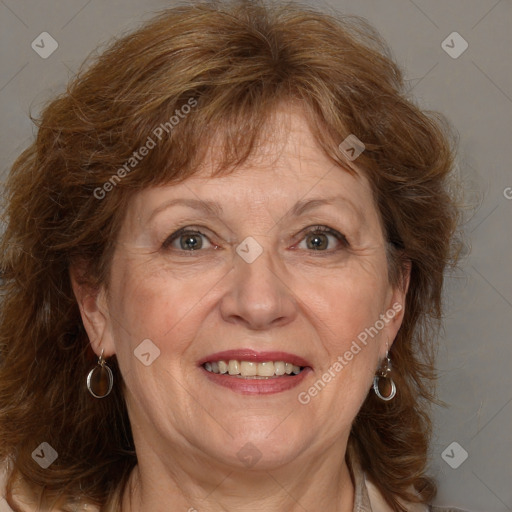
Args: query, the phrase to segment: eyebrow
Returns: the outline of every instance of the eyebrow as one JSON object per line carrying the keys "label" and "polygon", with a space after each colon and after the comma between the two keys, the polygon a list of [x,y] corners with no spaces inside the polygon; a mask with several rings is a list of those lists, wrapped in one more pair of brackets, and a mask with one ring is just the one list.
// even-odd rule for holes
{"label": "eyebrow", "polygon": [[[309,211],[325,205],[342,204],[347,204],[356,212],[360,214],[360,211],[350,199],[342,196],[332,196],[328,197],[304,199],[297,202],[282,218],[295,217],[303,215]],[[181,205],[204,212],[206,215],[215,216],[220,216],[223,211],[222,205],[214,201],[194,199],[195,198],[175,198],[164,203],[155,209],[150,216],[149,220],[162,211],[177,205]]]}
{"label": "eyebrow", "polygon": [[309,211],[324,205],[344,204],[348,204],[354,211],[360,214],[360,210],[356,206],[351,200],[345,197],[341,196],[331,196],[329,197],[315,198],[305,199],[297,202],[285,216],[285,217],[292,216],[300,216]]}
{"label": "eyebrow", "polygon": [[177,198],[168,201],[156,208],[151,214],[148,220],[150,220],[159,213],[173,206],[180,205],[186,206],[203,212],[207,215],[214,216],[220,216],[223,210],[222,206],[218,203],[213,201],[195,199],[191,198]]}

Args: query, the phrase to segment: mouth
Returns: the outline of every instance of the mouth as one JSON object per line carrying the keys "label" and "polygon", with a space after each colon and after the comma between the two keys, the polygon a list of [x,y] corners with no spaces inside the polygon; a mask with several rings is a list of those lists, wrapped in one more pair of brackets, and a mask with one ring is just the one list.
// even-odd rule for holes
{"label": "mouth", "polygon": [[218,385],[226,387],[236,392],[244,394],[265,394],[276,393],[288,390],[298,385],[313,370],[306,360],[296,355],[282,352],[258,352],[248,349],[233,351],[226,351],[208,356],[198,363],[207,378]]}
{"label": "mouth", "polygon": [[201,366],[207,371],[216,374],[228,374],[235,377],[247,379],[266,379],[290,376],[299,374],[303,371],[305,367],[296,365],[292,363],[283,361],[266,361],[262,362],[246,361],[241,361],[232,359],[230,360],[208,361]]}

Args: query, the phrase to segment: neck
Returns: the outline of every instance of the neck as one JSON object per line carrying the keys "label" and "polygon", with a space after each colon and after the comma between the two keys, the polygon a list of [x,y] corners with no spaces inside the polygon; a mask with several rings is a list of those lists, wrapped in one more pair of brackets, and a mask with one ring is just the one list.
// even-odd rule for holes
{"label": "neck", "polygon": [[302,454],[289,464],[275,469],[246,469],[234,468],[185,454],[174,453],[168,457],[153,453],[143,452],[145,456],[139,458],[139,463],[130,476],[130,481],[122,500],[122,512],[168,512],[170,502],[173,510],[188,512],[253,512],[257,511],[274,512],[302,512],[306,510],[328,510],[334,512],[352,512],[354,500],[354,486],[344,457],[346,444],[341,442],[331,446],[322,453],[316,453],[314,458]]}

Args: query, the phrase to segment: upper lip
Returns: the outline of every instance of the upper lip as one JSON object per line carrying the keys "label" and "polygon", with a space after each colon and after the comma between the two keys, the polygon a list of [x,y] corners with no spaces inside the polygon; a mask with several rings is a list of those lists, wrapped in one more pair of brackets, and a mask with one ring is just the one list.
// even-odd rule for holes
{"label": "upper lip", "polygon": [[207,362],[214,362],[222,360],[227,361],[231,360],[260,362],[277,361],[284,361],[298,366],[307,367],[311,366],[309,362],[300,356],[291,353],[280,351],[256,351],[251,349],[245,348],[246,349],[228,350],[211,354],[199,360],[198,365],[200,366]]}

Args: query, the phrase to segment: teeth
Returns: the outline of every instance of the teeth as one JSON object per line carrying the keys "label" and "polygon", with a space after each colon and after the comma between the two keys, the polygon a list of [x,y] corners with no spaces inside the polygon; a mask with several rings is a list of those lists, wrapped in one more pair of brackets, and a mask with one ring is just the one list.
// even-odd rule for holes
{"label": "teeth", "polygon": [[[230,375],[236,375],[240,373],[240,366],[237,360],[230,360],[228,366],[228,371]],[[225,364],[225,363],[223,360],[222,362]]]}
{"label": "teeth", "polygon": [[302,371],[301,367],[282,361],[276,361],[260,362],[231,360],[227,361],[222,360],[215,362],[205,362],[204,367],[207,371],[218,374],[224,374],[228,373],[233,376],[240,376],[245,378],[250,377],[257,378],[259,377],[266,378],[285,375],[298,374]]}
{"label": "teeth", "polygon": [[274,369],[275,375],[279,375],[278,376],[286,374],[285,373],[285,363],[281,361],[279,361],[274,363]]}
{"label": "teeth", "polygon": [[258,363],[245,361],[240,362],[240,369],[239,374],[243,376],[243,377],[256,376],[258,375]]}
{"label": "teeth", "polygon": [[257,366],[257,374],[260,376],[268,376],[266,377],[273,376],[275,373],[274,366],[274,362],[259,362]]}

